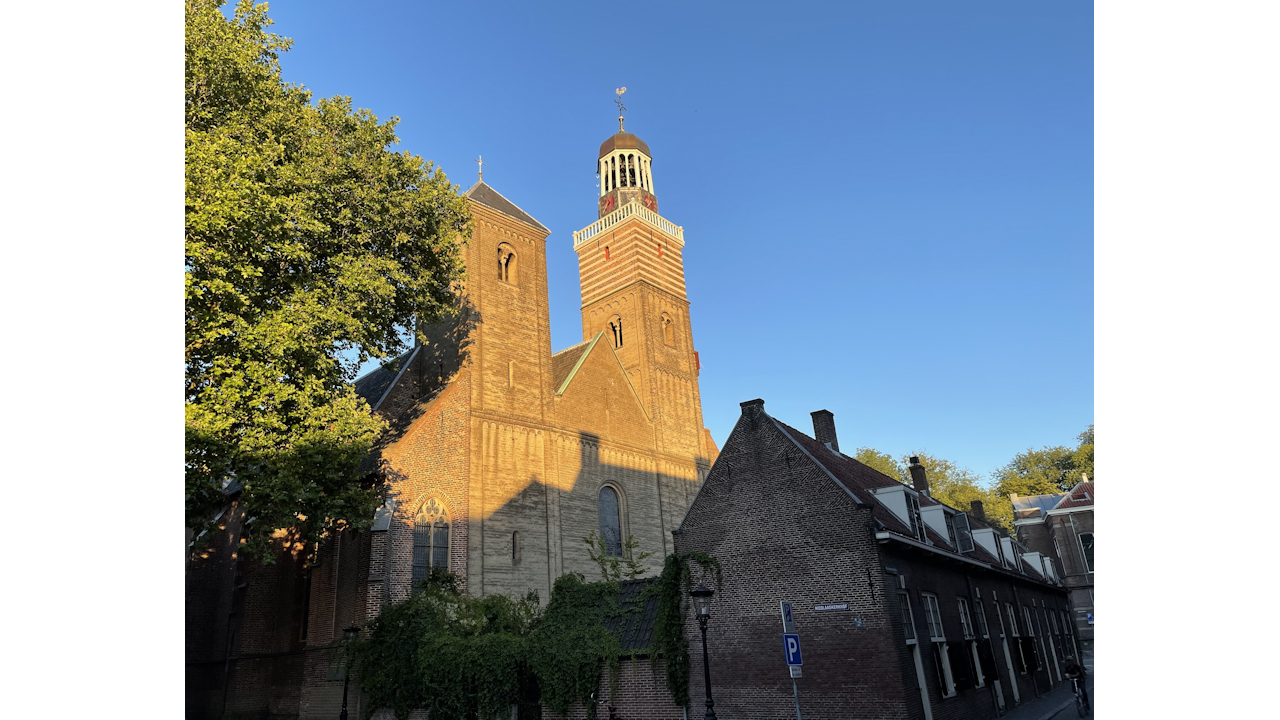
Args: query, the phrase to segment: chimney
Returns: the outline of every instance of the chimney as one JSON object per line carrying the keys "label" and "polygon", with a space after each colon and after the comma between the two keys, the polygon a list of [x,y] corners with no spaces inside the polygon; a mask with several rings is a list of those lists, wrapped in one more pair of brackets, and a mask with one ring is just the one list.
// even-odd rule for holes
{"label": "chimney", "polygon": [[918,456],[911,456],[909,469],[912,480],[912,486],[919,493],[930,496],[930,490],[925,469],[920,463]]}
{"label": "chimney", "polygon": [[814,430],[814,438],[818,441],[827,445],[834,451],[839,451],[837,438],[833,415],[830,411],[824,409],[817,411],[811,413]]}
{"label": "chimney", "polygon": [[971,502],[971,515],[985,523],[986,522],[986,518],[984,510],[983,502],[979,500],[975,500]]}
{"label": "chimney", "polygon": [[755,424],[764,411],[764,402],[761,398],[743,402],[739,403],[742,409],[742,415],[750,421],[753,429],[755,428]]}

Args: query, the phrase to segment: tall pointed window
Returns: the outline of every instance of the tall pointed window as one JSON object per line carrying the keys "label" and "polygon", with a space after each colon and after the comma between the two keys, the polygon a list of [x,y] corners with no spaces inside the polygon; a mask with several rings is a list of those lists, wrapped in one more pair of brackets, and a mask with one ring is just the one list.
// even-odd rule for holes
{"label": "tall pointed window", "polygon": [[660,320],[664,343],[669,346],[674,346],[675,342],[675,331],[672,319],[667,313],[661,313]]}
{"label": "tall pointed window", "polygon": [[615,556],[622,556],[622,550],[620,500],[616,490],[609,486],[604,486],[599,493],[599,516],[600,530],[607,554]]}
{"label": "tall pointed window", "polygon": [[432,567],[448,568],[448,556],[450,528],[448,511],[438,498],[431,498],[423,504],[415,519],[413,552],[412,579],[414,583],[428,578]]}
{"label": "tall pointed window", "polygon": [[498,278],[505,282],[513,284],[518,284],[518,277],[517,256],[512,247],[505,243],[501,243],[498,248]]}

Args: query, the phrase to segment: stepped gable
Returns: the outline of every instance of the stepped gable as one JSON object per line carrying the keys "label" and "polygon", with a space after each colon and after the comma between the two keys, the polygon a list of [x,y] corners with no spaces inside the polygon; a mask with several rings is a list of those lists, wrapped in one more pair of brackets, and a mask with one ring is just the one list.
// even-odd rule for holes
{"label": "stepped gable", "polygon": [[479,181],[464,194],[470,201],[478,203],[507,216],[536,228],[547,234],[552,232],[531,216],[484,182]]}

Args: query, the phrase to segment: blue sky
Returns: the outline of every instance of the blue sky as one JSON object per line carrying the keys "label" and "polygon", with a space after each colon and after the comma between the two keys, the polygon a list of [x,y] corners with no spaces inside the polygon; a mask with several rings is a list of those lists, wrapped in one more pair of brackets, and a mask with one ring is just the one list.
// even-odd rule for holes
{"label": "blue sky", "polygon": [[1093,420],[1093,21],[1091,4],[1002,2],[697,3],[271,2],[274,31],[295,39],[295,48],[282,57],[283,76],[324,96],[345,95],[383,119],[398,115],[400,147],[436,162],[464,189],[476,181],[474,157],[484,154],[487,182],[549,227],[548,256],[553,350],[581,341],[580,294],[571,234],[596,220],[594,163],[599,144],[617,129],[613,89],[626,85],[627,128],[650,144],[661,213],[686,229],[685,263],[705,421],[719,444],[728,436],[743,400],[762,397],[770,414],[808,432],[812,409],[833,411],[843,450],[869,446],[897,455],[922,449],[986,475],[1025,448],[1068,443]]}

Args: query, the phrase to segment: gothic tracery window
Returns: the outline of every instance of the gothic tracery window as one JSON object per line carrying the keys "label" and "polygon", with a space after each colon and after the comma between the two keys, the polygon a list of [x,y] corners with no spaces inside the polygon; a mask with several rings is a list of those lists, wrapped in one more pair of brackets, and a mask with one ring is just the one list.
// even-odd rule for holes
{"label": "gothic tracery window", "polygon": [[622,556],[622,550],[620,502],[616,489],[606,485],[600,490],[599,499],[599,515],[600,531],[606,551],[609,555]]}
{"label": "gothic tracery window", "polygon": [[415,584],[419,581],[427,579],[433,566],[448,569],[448,556],[450,528],[447,507],[437,498],[431,498],[423,504],[416,517],[414,526],[412,579]]}

